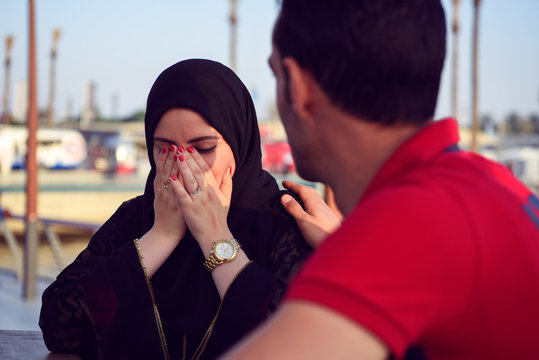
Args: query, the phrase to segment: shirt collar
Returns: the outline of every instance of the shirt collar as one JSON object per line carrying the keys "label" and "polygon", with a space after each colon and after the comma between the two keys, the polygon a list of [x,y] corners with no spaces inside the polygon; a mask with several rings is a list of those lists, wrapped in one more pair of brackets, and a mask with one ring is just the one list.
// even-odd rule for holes
{"label": "shirt collar", "polygon": [[391,156],[387,162],[383,165],[369,185],[362,198],[364,200],[379,189],[384,183],[398,175],[411,170],[418,165],[423,163],[449,148],[457,144],[459,140],[458,124],[454,118],[449,118],[438,121],[432,122],[402,144]]}

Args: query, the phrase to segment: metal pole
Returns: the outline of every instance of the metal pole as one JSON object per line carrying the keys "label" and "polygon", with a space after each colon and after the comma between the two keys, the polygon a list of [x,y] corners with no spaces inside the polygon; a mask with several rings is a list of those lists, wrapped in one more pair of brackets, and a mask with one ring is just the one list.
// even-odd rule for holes
{"label": "metal pole", "polygon": [[72,113],[71,115],[72,109],[72,102],[71,98],[68,98],[66,102],[66,113],[65,117],[66,121],[69,121],[71,119]]}
{"label": "metal pole", "polygon": [[479,122],[478,105],[478,44],[479,38],[479,12],[480,0],[473,0],[474,2],[473,38],[472,61],[472,122],[471,151],[476,152],[478,151],[478,146],[477,135]]}
{"label": "metal pole", "polygon": [[458,120],[458,53],[459,35],[458,37],[459,29],[459,10],[460,0],[453,0],[453,22],[452,26],[453,40],[452,65],[452,93],[451,97],[452,103],[452,116]]}
{"label": "metal pole", "polygon": [[94,104],[95,90],[95,82],[89,82],[86,87],[85,99],[81,114],[80,127],[82,129],[86,129],[90,128],[94,120],[95,114]]}
{"label": "metal pole", "polygon": [[5,72],[4,95],[4,102],[3,106],[4,106],[3,112],[0,123],[9,123],[10,118],[9,105],[9,100],[10,78],[11,59],[10,55],[13,42],[14,38],[12,35],[8,35],[5,40],[6,42],[6,49],[5,68]]}
{"label": "metal pole", "polygon": [[36,292],[37,256],[38,241],[37,214],[37,160],[36,156],[37,144],[37,140],[36,136],[38,123],[37,96],[35,47],[35,33],[34,0],[29,0],[29,91],[28,136],[26,166],[27,175],[26,194],[26,224],[24,244],[24,267],[23,290],[23,296],[26,300],[35,298]]}
{"label": "metal pole", "polygon": [[237,34],[237,6],[238,0],[231,0],[231,4],[230,23],[231,27],[230,50],[230,68],[236,72],[236,56]]}
{"label": "metal pole", "polygon": [[51,50],[51,56],[49,79],[50,77],[49,84],[49,101],[47,115],[47,125],[50,127],[54,126],[54,109],[55,87],[55,74],[57,51],[57,43],[61,33],[59,29],[55,29],[53,32],[53,38]]}

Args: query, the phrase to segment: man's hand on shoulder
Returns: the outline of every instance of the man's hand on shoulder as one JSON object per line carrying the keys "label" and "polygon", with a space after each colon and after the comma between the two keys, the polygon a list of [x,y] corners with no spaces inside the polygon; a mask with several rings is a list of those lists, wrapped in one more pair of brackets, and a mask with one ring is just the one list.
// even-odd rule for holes
{"label": "man's hand on shoulder", "polygon": [[307,242],[315,249],[327,236],[333,232],[340,226],[340,222],[335,214],[313,188],[284,180],[283,184],[285,188],[297,194],[303,203],[305,208],[302,208],[300,204],[290,195],[282,195],[281,202],[288,213],[294,217],[299,228]]}

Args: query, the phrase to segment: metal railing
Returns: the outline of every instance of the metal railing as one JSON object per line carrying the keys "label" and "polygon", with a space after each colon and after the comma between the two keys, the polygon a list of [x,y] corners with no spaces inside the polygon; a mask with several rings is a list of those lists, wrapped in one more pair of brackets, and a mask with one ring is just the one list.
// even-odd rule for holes
{"label": "metal railing", "polygon": [[[85,230],[94,233],[100,226],[100,224],[49,218],[38,218],[38,222],[47,240],[50,247],[57,267],[59,271],[63,270],[66,265],[64,259],[60,237],[55,229],[56,225],[80,230]],[[6,219],[11,219],[25,221],[25,216],[12,214],[4,210],[0,215],[0,235],[4,237],[11,253],[15,260],[15,270],[18,278],[22,280],[23,270],[23,256],[21,251],[18,246],[17,239],[15,235],[8,225]]]}

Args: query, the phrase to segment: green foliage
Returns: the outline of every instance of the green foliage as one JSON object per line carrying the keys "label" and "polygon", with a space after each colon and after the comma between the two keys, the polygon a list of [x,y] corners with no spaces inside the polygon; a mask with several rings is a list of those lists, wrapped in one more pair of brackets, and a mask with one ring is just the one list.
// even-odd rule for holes
{"label": "green foliage", "polygon": [[125,122],[143,122],[145,117],[145,111],[143,110],[139,110],[128,116],[120,120],[120,121]]}
{"label": "green foliage", "polygon": [[519,114],[515,112],[511,112],[504,120],[504,133],[507,134],[517,135],[518,134],[539,134],[539,114],[535,113],[530,114],[528,117],[524,117]]}

